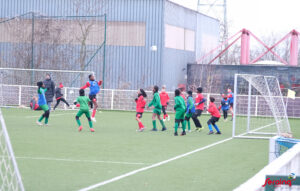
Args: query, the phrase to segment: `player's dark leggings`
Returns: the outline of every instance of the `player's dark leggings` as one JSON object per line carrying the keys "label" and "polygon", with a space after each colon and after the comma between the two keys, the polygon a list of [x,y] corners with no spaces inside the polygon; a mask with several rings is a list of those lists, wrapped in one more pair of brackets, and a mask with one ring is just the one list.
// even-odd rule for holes
{"label": "player's dark leggings", "polygon": [[54,107],[54,111],[59,104],[61,100],[63,102],[69,107],[69,104],[64,98],[60,98],[59,100],[58,98],[56,105]]}
{"label": "player's dark leggings", "polygon": [[44,112],[43,117],[48,118],[49,118],[50,112],[49,110],[48,110]]}
{"label": "player's dark leggings", "polygon": [[207,122],[208,125],[213,124],[211,125],[215,125],[216,122],[218,122],[219,118],[212,116]]}
{"label": "player's dark leggings", "polygon": [[198,118],[199,117],[201,116],[202,110],[195,110],[197,111],[193,114],[192,118],[194,123],[197,128],[201,128],[202,126]]}
{"label": "player's dark leggings", "polygon": [[223,115],[224,119],[227,119],[228,114],[228,110],[223,110]]}
{"label": "player's dark leggings", "polygon": [[167,114],[166,111],[167,106],[162,106],[162,111],[165,116]]}

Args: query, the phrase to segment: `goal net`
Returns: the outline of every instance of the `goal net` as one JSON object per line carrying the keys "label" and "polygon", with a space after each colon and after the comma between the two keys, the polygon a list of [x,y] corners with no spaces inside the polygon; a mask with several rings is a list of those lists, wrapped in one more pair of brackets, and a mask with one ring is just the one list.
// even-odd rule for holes
{"label": "goal net", "polygon": [[3,191],[23,191],[24,189],[21,177],[16,161],[8,133],[6,127],[5,122],[3,118],[1,108],[0,110],[0,190]]}
{"label": "goal net", "polygon": [[291,134],[290,125],[288,119],[285,105],[277,78],[273,76],[268,76],[244,74],[236,74],[234,84],[234,102],[233,111],[234,115],[233,122],[233,132],[232,130],[233,137],[248,138],[270,138],[271,136],[278,135]]}

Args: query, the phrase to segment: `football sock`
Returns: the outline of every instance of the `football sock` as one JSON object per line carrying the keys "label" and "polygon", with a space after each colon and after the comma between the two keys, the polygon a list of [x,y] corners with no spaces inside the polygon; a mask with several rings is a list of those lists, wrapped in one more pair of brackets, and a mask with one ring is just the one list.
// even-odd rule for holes
{"label": "football sock", "polygon": [[163,128],[164,127],[165,129],[165,125],[163,121],[164,120],[160,120],[160,122]]}
{"label": "football sock", "polygon": [[140,129],[144,127],[145,126],[141,123],[143,122],[139,122],[138,124]]}
{"label": "football sock", "polygon": [[93,128],[93,126],[92,121],[88,121],[90,129],[91,128]]}
{"label": "football sock", "polygon": [[92,113],[92,116],[94,119],[96,112],[95,108]]}
{"label": "football sock", "polygon": [[79,127],[80,125],[81,127],[81,121],[78,119],[76,119],[76,121]]}
{"label": "football sock", "polygon": [[213,125],[217,132],[220,132],[218,127],[215,123],[215,125]]}
{"label": "football sock", "polygon": [[210,123],[208,126],[210,131],[213,131],[212,126]]}
{"label": "football sock", "polygon": [[175,133],[177,133],[178,127],[178,123],[176,121],[175,126]]}
{"label": "football sock", "polygon": [[191,127],[189,119],[187,122],[188,126],[188,130],[191,130]]}
{"label": "football sock", "polygon": [[182,125],[182,130],[185,131],[186,127],[186,122],[187,121],[183,120]]}
{"label": "football sock", "polygon": [[41,122],[43,120],[44,116],[44,113],[39,119],[38,121]]}
{"label": "football sock", "polygon": [[152,121],[153,125],[153,129],[156,129],[156,120],[154,120]]}
{"label": "football sock", "polygon": [[49,124],[48,123],[49,118],[47,116],[45,119],[45,124]]}

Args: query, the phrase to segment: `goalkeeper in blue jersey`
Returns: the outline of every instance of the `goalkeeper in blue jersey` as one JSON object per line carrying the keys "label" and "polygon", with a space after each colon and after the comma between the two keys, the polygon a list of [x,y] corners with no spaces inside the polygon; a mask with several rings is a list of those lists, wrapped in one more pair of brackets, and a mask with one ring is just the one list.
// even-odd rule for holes
{"label": "goalkeeper in blue jersey", "polygon": [[193,93],[192,91],[188,91],[187,105],[186,109],[187,109],[185,117],[185,121],[187,122],[188,126],[188,132],[191,132],[190,118],[194,115],[196,111],[195,108],[195,102],[192,95]]}
{"label": "goalkeeper in blue jersey", "polygon": [[89,75],[89,81],[86,83],[87,84],[79,89],[83,89],[90,88],[89,99],[91,100],[90,105],[93,110],[91,120],[95,122],[96,122],[95,115],[98,107],[97,100],[97,95],[100,91],[100,87],[102,83],[102,81],[97,81],[96,82],[95,77],[93,74]]}
{"label": "goalkeeper in blue jersey", "polygon": [[43,125],[42,122],[42,121],[45,117],[45,125],[48,125],[48,122],[50,114],[49,107],[48,107],[45,95],[45,93],[47,90],[45,87],[44,83],[41,81],[39,82],[37,82],[38,90],[38,104],[40,108],[44,111],[44,114],[40,117],[36,123],[39,125]]}

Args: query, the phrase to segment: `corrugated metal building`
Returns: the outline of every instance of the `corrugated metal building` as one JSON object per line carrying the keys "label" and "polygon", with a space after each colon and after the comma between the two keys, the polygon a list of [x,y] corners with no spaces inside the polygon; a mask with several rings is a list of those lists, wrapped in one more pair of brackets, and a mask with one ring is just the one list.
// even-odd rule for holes
{"label": "corrugated metal building", "polygon": [[[6,18],[32,11],[43,15],[52,16],[83,15],[95,15],[107,14],[107,26],[105,83],[107,88],[137,89],[138,87],[148,88],[155,84],[161,85],[165,84],[171,90],[175,89],[179,83],[186,83],[186,71],[187,63],[195,61],[205,51],[211,48],[217,44],[219,40],[219,21],[215,19],[186,8],[166,0],[57,0],[0,0],[0,18]],[[102,67],[94,67],[89,70],[95,70],[97,75],[102,78]],[[96,63],[100,66],[104,63]]]}

